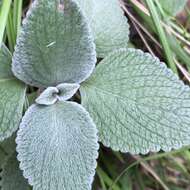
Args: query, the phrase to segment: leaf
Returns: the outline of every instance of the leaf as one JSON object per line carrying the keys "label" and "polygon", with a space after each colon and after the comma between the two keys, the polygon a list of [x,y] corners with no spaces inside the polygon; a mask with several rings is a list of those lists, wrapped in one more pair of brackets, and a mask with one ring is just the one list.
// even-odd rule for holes
{"label": "leaf", "polygon": [[74,0],[76,1],[83,12],[83,13],[84,14],[90,23],[92,21],[93,17],[95,17],[94,19],[96,19],[96,17],[95,16],[97,15],[94,15],[95,5],[97,3],[99,3],[98,0],[94,1],[96,0]]}
{"label": "leaf", "polygon": [[85,13],[85,14],[89,21],[95,40],[98,57],[104,57],[109,53],[114,50],[118,50],[116,49],[121,48],[127,47],[128,42],[129,38],[129,26],[126,18],[121,8],[120,9],[119,1],[117,0],[76,0],[79,4],[81,8]]}
{"label": "leaf", "polygon": [[170,15],[174,16],[181,12],[184,8],[187,2],[187,0],[160,0],[159,2],[162,6],[165,11]]}
{"label": "leaf", "polygon": [[7,48],[3,43],[0,50],[0,78],[13,78],[13,73],[12,75],[11,68],[12,56],[8,49]]}
{"label": "leaf", "polygon": [[61,101],[65,101],[71,98],[78,90],[80,86],[79,84],[74,84],[64,83],[57,86],[58,91],[59,89],[59,94],[58,99]]}
{"label": "leaf", "polygon": [[99,139],[104,145],[123,152],[140,153],[144,154],[150,151],[158,151],[161,149],[167,151],[181,147],[190,144],[190,88],[182,83],[170,70],[166,68],[165,64],[160,63],[158,59],[138,50],[130,49],[123,49],[111,54],[102,61],[98,66],[95,72],[87,82],[83,83],[80,90],[82,98],[82,104],[89,112],[97,126],[99,133]]}
{"label": "leaf", "polygon": [[15,153],[6,161],[8,162],[4,165],[2,175],[2,190],[30,190],[30,187],[27,182],[24,178],[20,169],[19,168],[19,164],[16,158],[16,153]]}
{"label": "leaf", "polygon": [[3,45],[1,50],[0,51],[0,103],[0,141],[2,141],[7,138],[11,136],[17,129],[22,116],[23,107],[25,98],[25,85],[20,82],[16,79],[13,76],[11,72],[11,55],[7,48]]}
{"label": "leaf", "polygon": [[40,95],[36,100],[36,103],[42,105],[51,105],[55,103],[55,102],[59,100],[61,101],[65,101],[69,99],[76,93],[80,86],[79,84],[61,83],[63,84],[60,84],[56,87],[49,87],[45,90]]}
{"label": "leaf", "polygon": [[78,104],[71,102],[58,102],[56,104],[49,106],[32,105],[29,109],[23,119],[19,129],[16,141],[17,144],[18,158],[21,163],[20,166],[24,172],[24,176],[28,179],[30,184],[33,185],[35,190],[90,190],[95,172],[98,145],[97,141],[96,128],[88,113],[85,111],[83,107]]}
{"label": "leaf", "polygon": [[15,140],[16,136],[15,132],[10,138],[6,139],[2,142],[0,144],[1,149],[3,149],[6,153],[8,155],[12,155],[13,153],[14,151],[15,153],[16,145]]}
{"label": "leaf", "polygon": [[15,152],[16,147],[15,138],[15,134],[13,135],[9,138],[0,143],[0,169],[2,169],[2,167],[5,163],[6,162],[8,157],[14,153],[12,152]]}
{"label": "leaf", "polygon": [[49,87],[41,93],[39,97],[35,100],[37,104],[44,105],[50,105],[54,104],[57,100],[57,93],[60,91],[55,87]]}
{"label": "leaf", "polygon": [[23,23],[22,31],[18,39],[13,59],[13,65],[12,69],[16,77],[28,84],[38,87],[42,87],[55,86],[61,83],[79,83],[89,77],[95,67],[96,59],[95,45],[88,26],[85,19],[81,14],[77,5],[71,0],[65,0],[64,4],[57,0],[36,0],[28,13],[26,18]]}

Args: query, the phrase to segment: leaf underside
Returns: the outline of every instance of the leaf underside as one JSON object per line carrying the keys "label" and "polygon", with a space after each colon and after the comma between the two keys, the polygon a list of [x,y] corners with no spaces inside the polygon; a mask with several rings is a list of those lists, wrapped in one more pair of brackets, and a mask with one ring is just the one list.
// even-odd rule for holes
{"label": "leaf underside", "polygon": [[183,10],[187,2],[187,0],[161,0],[159,1],[165,11],[169,14],[173,16],[175,16]]}
{"label": "leaf underside", "polygon": [[114,50],[116,50],[119,48],[126,48],[128,43],[129,37],[129,26],[126,18],[121,8],[120,9],[119,1],[117,0],[76,0],[79,4],[81,8],[84,12],[90,24],[95,40],[98,57],[104,57],[109,53]]}
{"label": "leaf underside", "polygon": [[3,45],[1,50],[0,51],[0,141],[2,141],[6,138],[7,138],[11,136],[13,132],[15,132],[19,125],[20,120],[21,120],[23,108],[25,97],[25,85],[20,82],[15,78],[14,77],[11,72],[11,55],[7,48]]}
{"label": "leaf underside", "polygon": [[27,181],[23,176],[22,172],[19,168],[19,163],[16,158],[16,153],[12,154],[14,155],[11,155],[7,161],[7,162],[4,166],[2,170],[2,190],[30,190],[30,186],[28,185]]}
{"label": "leaf underside", "polygon": [[168,69],[166,67],[164,63],[160,63],[158,59],[151,56],[138,50],[124,49],[111,54],[102,61],[98,66],[96,70],[88,81],[82,84],[80,91],[82,96],[82,105],[88,110],[96,125],[99,131],[99,139],[104,145],[123,152],[140,153],[144,154],[150,151],[158,151],[161,149],[167,151],[171,150],[173,148],[180,148],[181,146],[190,144],[190,88],[186,86]]}
{"label": "leaf underside", "polygon": [[28,84],[33,86],[40,87],[56,86],[61,83],[79,83],[89,77],[95,66],[96,58],[95,46],[88,26],[86,20],[81,13],[77,5],[71,0],[64,0],[64,4],[57,0],[35,0],[23,23],[22,30],[17,42],[13,59],[13,64],[12,69],[16,77]]}
{"label": "leaf underside", "polygon": [[95,126],[89,115],[84,109],[83,107],[78,104],[71,102],[57,102],[56,104],[49,106],[34,105],[29,108],[24,117],[19,130],[16,141],[17,145],[18,158],[21,163],[20,166],[24,172],[24,176],[28,179],[30,184],[34,186],[34,190],[90,190],[93,177],[95,173],[96,161],[98,154],[97,131]]}

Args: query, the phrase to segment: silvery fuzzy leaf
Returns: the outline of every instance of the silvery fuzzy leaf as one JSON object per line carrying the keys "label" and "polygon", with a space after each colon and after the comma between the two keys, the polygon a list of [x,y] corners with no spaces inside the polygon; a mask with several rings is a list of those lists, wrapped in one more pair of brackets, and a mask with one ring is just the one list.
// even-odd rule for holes
{"label": "silvery fuzzy leaf", "polygon": [[28,84],[33,86],[40,87],[56,86],[61,83],[80,83],[90,76],[95,66],[96,60],[96,55],[94,41],[85,18],[83,16],[77,5],[71,0],[66,0],[62,1],[56,0],[35,0],[24,21],[20,36],[18,38],[13,59],[13,64],[12,69],[16,77]]}
{"label": "silvery fuzzy leaf", "polygon": [[111,52],[118,49],[119,48],[125,48],[128,46],[129,34],[129,26],[127,20],[127,19],[124,15],[124,13],[121,8],[118,0],[76,0],[87,17],[91,27],[95,40],[98,57],[104,57]]}
{"label": "silvery fuzzy leaf", "polygon": [[98,0],[97,1],[95,0],[75,0],[78,4],[81,9],[82,12],[83,10],[83,14],[87,17],[89,23],[90,21],[91,23],[92,19],[97,19],[92,17],[96,17],[95,12],[95,4],[98,3]]}
{"label": "silvery fuzzy leaf", "polygon": [[13,153],[8,159],[6,163],[3,167],[2,172],[2,190],[30,190],[30,186],[28,185],[27,181],[23,176],[22,172],[19,168],[19,163],[17,159],[16,158],[16,153]]}
{"label": "silvery fuzzy leaf", "polygon": [[33,190],[90,190],[95,172],[96,163],[96,159],[98,155],[97,130],[92,120],[89,115],[82,106],[73,102],[61,102],[60,101],[50,106],[45,106],[35,105],[31,106],[24,116],[18,132],[16,141],[17,145],[18,159],[21,162],[20,167],[24,172],[24,176],[29,180],[29,184],[33,185]]}
{"label": "silvery fuzzy leaf", "polygon": [[71,98],[78,90],[80,86],[79,84],[74,83],[72,84],[68,83],[65,83],[58,85],[57,88],[59,91],[58,99],[62,101],[65,101]]}
{"label": "silvery fuzzy leaf", "polygon": [[146,53],[132,49],[123,49],[112,53],[103,60],[97,67],[91,78],[81,85],[82,104],[90,114],[96,124],[99,131],[99,139],[104,145],[123,152],[140,153],[144,154],[150,151],[157,151],[161,150],[168,151],[174,148],[176,149],[190,144],[190,88],[186,86],[179,80],[175,74],[156,58]]}
{"label": "silvery fuzzy leaf", "polygon": [[14,77],[11,72],[11,54],[8,50],[3,44],[2,47],[0,51],[0,141],[2,141],[7,138],[11,136],[17,129],[19,125],[22,115],[23,107],[25,99],[25,89],[26,91],[25,85],[20,82],[15,78]]}
{"label": "silvery fuzzy leaf", "polygon": [[44,105],[50,105],[54,104],[57,100],[57,95],[59,91],[56,87],[47,87],[49,88],[45,89],[35,101],[37,104]]}
{"label": "silvery fuzzy leaf", "polygon": [[71,83],[63,83],[61,84],[60,84],[56,87],[49,87],[42,92],[39,97],[35,100],[37,104],[42,105],[51,105],[55,103],[59,100],[60,101],[65,101],[69,99],[76,93],[80,86],[79,84]]}

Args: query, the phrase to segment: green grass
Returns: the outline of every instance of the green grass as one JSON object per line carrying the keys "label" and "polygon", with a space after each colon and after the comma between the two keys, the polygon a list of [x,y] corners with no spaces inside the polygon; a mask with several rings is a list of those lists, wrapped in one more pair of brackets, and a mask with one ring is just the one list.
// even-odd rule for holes
{"label": "green grass", "polygon": [[14,0],[14,2],[11,1],[13,0],[3,0],[3,1],[0,13],[0,43],[4,42],[3,41],[3,37],[6,35],[5,39],[7,39],[9,48],[11,51],[12,52],[14,51],[14,47],[16,43],[17,33],[18,35],[21,25],[22,12],[23,4],[23,0]]}
{"label": "green grass", "polygon": [[[151,14],[151,18],[153,22],[156,29],[158,35],[160,39],[160,41],[164,50],[168,64],[172,70],[176,73],[177,73],[177,69],[175,64],[174,61],[173,57],[172,52],[169,45],[168,40],[167,40],[165,32],[161,24],[161,23],[160,19],[161,20],[155,5],[154,6],[154,2],[151,0],[146,0],[146,3],[149,10]],[[156,2],[158,2],[157,0]]]}
{"label": "green grass", "polygon": [[1,45],[2,44],[5,30],[8,18],[9,12],[11,5],[11,0],[3,0],[0,12],[0,47]]}

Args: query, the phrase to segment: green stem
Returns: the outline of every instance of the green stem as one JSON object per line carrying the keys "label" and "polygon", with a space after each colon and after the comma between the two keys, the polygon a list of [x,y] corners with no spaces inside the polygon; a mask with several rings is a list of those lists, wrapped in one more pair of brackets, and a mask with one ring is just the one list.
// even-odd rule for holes
{"label": "green stem", "polygon": [[151,15],[152,20],[158,33],[160,40],[164,50],[168,64],[172,70],[176,73],[177,73],[177,69],[175,64],[173,58],[172,52],[169,45],[163,28],[158,14],[155,6],[153,2],[153,0],[145,0]]}
{"label": "green stem", "polygon": [[0,14],[0,47],[1,47],[3,40],[4,33],[8,17],[9,13],[9,12],[11,5],[12,0],[3,0],[1,9]]}

